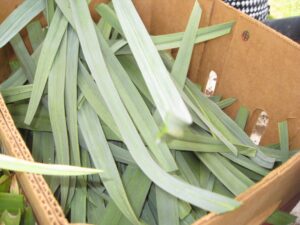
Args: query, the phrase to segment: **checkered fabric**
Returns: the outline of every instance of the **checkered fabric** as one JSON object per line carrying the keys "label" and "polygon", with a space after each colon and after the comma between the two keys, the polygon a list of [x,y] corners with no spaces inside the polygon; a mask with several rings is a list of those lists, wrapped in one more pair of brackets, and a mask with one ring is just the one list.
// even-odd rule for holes
{"label": "checkered fabric", "polygon": [[265,21],[266,20],[269,13],[269,9],[268,0],[223,0],[232,6],[249,15],[252,17],[261,21]]}

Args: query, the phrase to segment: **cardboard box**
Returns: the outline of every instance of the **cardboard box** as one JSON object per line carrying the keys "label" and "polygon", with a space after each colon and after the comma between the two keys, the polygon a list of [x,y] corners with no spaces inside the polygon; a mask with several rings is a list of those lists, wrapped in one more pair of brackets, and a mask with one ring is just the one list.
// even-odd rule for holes
{"label": "cardboard box", "polygon": [[[225,111],[231,116],[235,116],[236,110],[242,105],[250,109],[253,117],[247,125],[247,132],[251,131],[254,123],[257,110],[265,110],[271,119],[262,140],[262,144],[276,143],[278,139],[277,122],[288,119],[290,139],[293,149],[300,146],[299,122],[300,107],[300,92],[298,88],[300,84],[300,46],[282,35],[264,25],[228,6],[219,0],[199,0],[203,11],[201,26],[206,26],[228,21],[235,20],[236,23],[231,34],[196,46],[194,52],[189,74],[192,80],[205,86],[210,71],[214,69],[218,73],[217,93],[225,97],[236,97],[239,101]],[[221,215],[210,214],[196,222],[195,225],[216,225],[220,224],[241,225],[252,225],[261,224],[276,208],[285,203],[300,191],[300,155],[298,154],[283,165],[272,172],[261,181],[236,198],[244,204],[237,210]],[[161,34],[184,31],[188,19],[194,2],[193,0],[167,0],[163,1],[155,0],[134,0],[136,6],[146,26],[151,34]],[[33,208],[40,224],[67,224],[55,199],[49,192],[47,185],[42,188],[45,192],[43,198],[38,196],[37,189],[27,189],[36,185],[46,185],[41,175],[33,179],[26,175],[18,173],[19,180],[31,205],[39,204]],[[24,157],[24,152],[28,160],[29,152],[14,126],[3,101],[1,105],[0,125],[0,137],[9,153],[17,157]],[[8,71],[7,58],[11,57],[12,51],[7,47],[0,50],[0,77],[7,75]],[[0,1],[0,21],[22,1],[6,1]],[[91,4],[91,10],[96,3],[103,2],[102,0],[93,0]],[[17,139],[21,147],[13,145],[11,141]],[[93,11],[93,16],[96,21],[98,17]],[[13,130],[13,136],[11,136],[10,130]],[[47,200],[44,204],[41,199]]]}

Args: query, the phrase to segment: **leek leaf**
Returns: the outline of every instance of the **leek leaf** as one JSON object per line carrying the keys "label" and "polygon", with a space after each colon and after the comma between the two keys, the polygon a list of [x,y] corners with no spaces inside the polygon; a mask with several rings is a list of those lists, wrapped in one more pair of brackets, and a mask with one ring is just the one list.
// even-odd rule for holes
{"label": "leek leaf", "polygon": [[[20,172],[25,172],[39,174],[57,176],[74,176],[92,174],[101,173],[102,171],[101,170],[88,168],[69,166],[65,165],[49,164],[45,164],[33,162],[28,161],[1,154],[0,153],[0,157],[1,169],[3,169],[10,170]],[[0,196],[1,198],[1,193]]]}
{"label": "leek leaf", "polygon": [[67,26],[67,21],[62,14],[58,8],[56,11],[43,44],[40,57],[38,61],[37,67],[34,79],[33,86],[32,94],[30,100],[27,113],[25,119],[25,124],[30,124],[35,114],[42,96],[51,68],[62,39],[66,30]]}
{"label": "leek leaf", "polygon": [[1,48],[18,33],[23,28],[37,15],[45,8],[45,1],[43,0],[26,0],[18,7],[1,23],[0,28],[0,48]]}

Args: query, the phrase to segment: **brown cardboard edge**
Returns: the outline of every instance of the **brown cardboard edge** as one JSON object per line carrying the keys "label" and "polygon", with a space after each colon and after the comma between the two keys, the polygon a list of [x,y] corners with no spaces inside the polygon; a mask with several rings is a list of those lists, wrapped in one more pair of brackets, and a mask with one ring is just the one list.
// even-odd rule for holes
{"label": "brown cardboard edge", "polygon": [[[27,173],[16,173],[19,182],[26,197],[28,201],[32,207],[37,220],[39,224],[56,225],[67,225],[69,224],[65,217],[63,212],[61,208],[56,200],[44,178],[40,175]],[[31,154],[17,129],[1,95],[0,96],[0,138],[6,154],[11,156],[29,161],[34,161]]]}
{"label": "brown cardboard edge", "polygon": [[[0,96],[0,109],[1,113],[0,118],[0,137],[3,141],[3,143],[9,154],[16,157],[18,156],[18,152],[23,152],[26,157],[30,153],[17,130],[14,125],[5,105],[2,98]],[[250,199],[256,196],[257,193],[262,189],[266,190],[270,186],[271,186],[278,176],[288,171],[293,169],[297,163],[300,164],[300,157],[295,156],[281,167],[277,169],[272,172],[260,182],[249,189],[236,199],[241,200],[245,203]],[[36,175],[35,179],[30,181],[30,174],[18,173],[18,177],[21,184],[24,190],[27,189],[26,195],[31,197],[36,195],[36,191],[32,188],[32,184],[39,184],[39,178],[40,176],[44,183],[45,181],[42,176]],[[257,21],[239,12],[240,16],[248,19],[249,21],[266,30],[280,36],[283,40],[287,42],[292,46],[300,49],[299,45],[276,31]],[[51,217],[44,216],[44,210],[42,206],[36,206],[34,209],[35,214],[37,217],[40,224],[52,224],[45,221],[52,221]],[[215,219],[224,216],[220,215],[210,214],[194,224],[221,224],[222,220],[220,223],[214,223]],[[13,142],[21,139],[22,147],[16,151],[10,151],[9,149],[17,148],[15,147]],[[226,4],[220,1],[225,7],[237,12],[237,10]],[[50,197],[48,198],[50,203],[54,200],[57,203],[50,191]],[[35,200],[29,200],[32,206],[36,204]],[[64,220],[63,222],[59,222],[58,224],[68,224],[68,222]],[[7,135],[11,132],[13,132],[13,135]],[[54,214],[55,216],[55,210],[51,209]],[[27,152],[23,150],[24,145]],[[37,202],[40,199],[35,198]],[[210,218],[212,221],[212,223],[209,222]],[[21,158],[25,157],[22,154]],[[48,186],[47,185],[47,189],[50,190]],[[203,221],[205,223],[200,223]],[[49,220],[45,220],[48,218]]]}

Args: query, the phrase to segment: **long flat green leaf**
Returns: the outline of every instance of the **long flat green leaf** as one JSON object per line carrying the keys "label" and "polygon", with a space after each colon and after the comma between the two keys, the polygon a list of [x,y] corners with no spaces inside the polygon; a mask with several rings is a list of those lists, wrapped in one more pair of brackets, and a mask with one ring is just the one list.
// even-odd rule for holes
{"label": "long flat green leaf", "polygon": [[71,158],[75,165],[80,165],[80,154],[78,136],[77,113],[77,81],[78,65],[79,43],[78,37],[72,28],[68,26],[67,35],[67,41],[66,72],[65,91],[64,96],[65,94],[65,101],[66,119],[68,131],[70,142],[70,152]]}
{"label": "long flat green leaf", "polygon": [[[70,154],[68,136],[65,108],[65,85],[66,75],[67,37],[67,33],[65,33],[64,37],[54,61],[49,75],[48,86],[48,104],[50,120],[56,149],[56,156],[58,163],[63,164],[70,164]],[[61,180],[61,206],[65,208],[67,199],[69,187],[69,179],[65,178]],[[26,115],[28,115],[28,110]],[[34,88],[32,92],[34,92]],[[30,107],[30,103],[28,107]]]}
{"label": "long flat green leaf", "polygon": [[[19,68],[18,70],[13,73],[13,74],[9,76],[9,78],[2,83],[0,85],[0,90],[2,90],[11,87],[18,86],[24,84],[27,80],[27,78],[22,68]],[[35,52],[31,55],[35,63],[36,61],[37,63],[40,53],[41,49],[41,45],[34,51]]]}
{"label": "long flat green leaf", "polygon": [[[230,33],[231,29],[234,24],[234,22],[227,22],[225,23],[219,24],[201,28],[198,29],[195,44],[209,40],[213,38],[219,37],[224,35]],[[154,36],[152,38],[153,41],[156,45],[158,50],[165,50],[169,49],[178,48],[179,47],[183,37],[184,33],[185,32],[179,32],[177,33]]]}
{"label": "long flat green leaf", "polygon": [[112,143],[109,143],[110,148],[114,157],[116,161],[121,162],[127,164],[131,164],[136,165],[135,161],[133,159],[130,154],[128,150],[124,149],[119,146],[116,145]]}
{"label": "long flat green leaf", "polygon": [[[171,149],[185,151],[204,152],[220,152],[218,153],[226,152],[230,152],[230,149],[225,146],[221,144],[213,144],[190,142],[178,140],[173,140],[175,139],[168,141],[168,145]],[[251,156],[255,155],[255,150],[252,149],[239,147],[239,153],[245,155]]]}
{"label": "long flat green leaf", "polygon": [[157,206],[156,204],[157,209],[158,219],[158,223],[162,225],[179,225],[179,214],[177,204],[177,199],[173,196],[167,193],[158,187],[156,187],[156,200]]}
{"label": "long flat green leaf", "polygon": [[50,25],[55,12],[55,1],[53,0],[45,0],[46,2],[45,14],[48,25],[49,23]]}
{"label": "long flat green leaf", "polygon": [[[189,91],[191,90],[187,90],[187,94],[186,96],[183,92],[183,97],[186,102],[202,121],[208,126],[212,133],[224,143],[236,156],[238,154],[238,150],[237,149],[233,144],[233,143],[229,141],[227,137],[224,136],[222,132],[218,129],[206,115],[202,113],[200,109],[199,102],[197,105],[198,99]],[[193,99],[194,103],[192,101]],[[192,100],[189,99],[191,98]]]}
{"label": "long flat green leaf", "polygon": [[240,165],[245,167],[246,168],[263,176],[265,176],[267,175],[269,171],[264,168],[261,167],[254,162],[250,160],[250,159],[246,157],[241,155],[237,156],[235,156],[229,153],[222,153],[223,156],[236,163]]}
{"label": "long flat green leaf", "polygon": [[101,31],[106,40],[109,40],[111,36],[112,28],[112,26],[108,23],[107,23],[105,19],[101,18],[101,19],[97,25],[97,26]]}
{"label": "long flat green leaf", "polygon": [[[74,195],[71,202],[71,222],[75,223],[85,223],[87,214],[86,212],[87,210],[87,177],[82,176],[77,178],[76,187]],[[82,166],[86,167],[90,166],[89,160],[89,156],[87,151],[83,151],[81,152]]]}
{"label": "long flat green leaf", "polygon": [[78,115],[79,125],[80,129],[90,153],[94,164],[97,168],[101,168],[106,171],[101,176],[102,181],[107,189],[108,192],[113,200],[124,214],[127,218],[135,224],[139,224],[138,219],[137,219],[129,202],[121,180],[115,163],[112,155],[106,140],[99,120],[95,112],[92,110],[90,105],[86,101],[79,111]]}
{"label": "long flat green leaf", "polygon": [[[204,42],[227,34],[231,32],[232,27],[234,23],[233,22],[229,22],[227,23],[219,24],[206,27],[202,28],[199,28],[197,32],[197,36],[194,43],[196,44]],[[159,50],[160,51],[172,49],[179,48],[184,34],[183,32],[178,32],[180,33],[177,33],[162,35],[153,36],[151,37],[158,51]],[[131,52],[130,48],[126,45],[116,53],[118,55],[131,54]]]}
{"label": "long flat green leaf", "polygon": [[289,158],[289,138],[288,129],[288,125],[287,121],[283,121],[278,124],[279,133],[280,147],[280,148],[284,155],[285,156],[283,162],[288,160]]}
{"label": "long flat green leaf", "polygon": [[143,138],[151,151],[162,168],[169,172],[177,170],[177,166],[172,156],[168,147],[165,142],[158,143],[156,139],[159,129],[155,122],[155,121],[140,94],[130,79],[126,72],[113,53],[110,49],[108,45],[105,41],[101,33],[98,33],[98,37],[100,41],[105,59],[110,73],[117,89],[133,121],[140,132]]}
{"label": "long flat green leaf", "polygon": [[11,104],[7,106],[14,120],[15,125],[19,128],[29,129],[30,130],[43,131],[47,131],[51,132],[52,130],[51,126],[48,111],[44,108],[46,107],[39,107],[33,121],[30,126],[25,124],[24,121],[28,105],[29,104],[20,104],[14,105],[16,104]]}
{"label": "long flat green leaf", "polygon": [[7,88],[17,86],[24,84],[27,80],[27,78],[24,73],[22,69],[20,68],[11,75],[4,81],[0,84],[0,91]]}
{"label": "long flat green leaf", "polygon": [[[67,38],[66,67],[65,88],[64,90],[65,102],[66,122],[67,124],[70,148],[70,160],[72,165],[81,166],[80,157],[80,153],[78,135],[77,110],[77,85],[78,65],[79,45],[79,41],[77,36],[74,30],[69,26],[67,30]],[[84,222],[85,215],[77,212],[83,209],[81,208],[86,206],[86,204],[82,204],[78,202],[83,202],[87,194],[86,188],[84,184],[85,182],[83,178],[77,178],[83,181],[82,182],[78,182],[80,187],[76,188],[76,179],[72,178],[71,177],[69,185],[69,191],[68,202],[72,200],[74,193],[75,195],[71,205],[71,215],[75,222]]]}
{"label": "long flat green leaf", "polygon": [[171,71],[171,74],[177,82],[177,83],[180,87],[184,86],[188,71],[191,59],[194,46],[194,39],[195,41],[197,35],[197,31],[200,21],[202,12],[199,4],[197,0],[196,0],[186,28],[176,59]]}
{"label": "long flat green leaf", "polygon": [[22,38],[21,38],[20,34],[15,35],[10,41],[11,46],[12,46],[17,57],[18,58],[22,68],[29,82],[32,83],[34,78],[34,75],[36,70],[36,66],[34,61],[30,56],[24,43]]}
{"label": "long flat green leaf", "polygon": [[93,200],[96,203],[93,203],[90,199],[87,203],[87,222],[90,224],[101,225],[101,220],[105,211],[105,203],[102,197],[95,193],[93,190],[89,189],[88,190],[88,198]]}
{"label": "long flat green leaf", "polygon": [[[243,145],[257,149],[257,155],[251,159],[254,160],[260,165],[266,168],[272,168],[274,165],[275,159],[267,156],[257,148],[246,133],[227,115],[214,103],[206,97],[193,85],[191,81],[187,80],[185,88],[187,93],[192,97],[200,109],[202,109],[209,118],[209,119],[218,129],[218,130],[228,141],[229,139],[231,143]],[[233,153],[237,154],[234,148],[228,146],[233,152]]]}
{"label": "long flat green leaf", "polygon": [[2,96],[3,96],[6,103],[6,104],[30,98],[32,90],[32,84],[28,84],[30,85],[17,86],[8,88],[1,91]]}
{"label": "long flat green leaf", "polygon": [[46,33],[43,29],[41,25],[40,21],[34,21],[30,23],[29,23],[26,28],[27,28],[28,36],[32,47],[34,51],[38,48],[43,41],[45,37]]}
{"label": "long flat green leaf", "polygon": [[64,34],[66,30],[68,22],[64,17],[59,9],[56,9],[56,11],[43,44],[36,71],[33,84],[33,89],[29,104],[28,110],[25,119],[25,124],[30,124],[35,114],[42,96],[49,74],[57,52]]}
{"label": "long flat green leaf", "polygon": [[45,132],[39,132],[33,131],[32,134],[32,155],[35,161],[39,162],[43,162],[42,159],[43,150],[42,152],[40,149],[44,149],[44,145],[43,147],[42,145],[44,141],[43,138],[44,140],[43,134],[44,136]]}
{"label": "long flat green leaf", "polygon": [[101,19],[103,19],[111,25],[116,31],[124,36],[121,25],[120,24],[116,15],[111,7],[110,7],[106,4],[103,3],[98,5],[95,8],[96,12],[100,15],[101,15]]}
{"label": "long flat green leaf", "polygon": [[[146,177],[138,167],[132,165],[127,167],[122,177],[123,182],[128,196],[134,210],[137,215],[140,215],[146,198],[151,185],[151,181]],[[124,217],[123,217],[117,206],[114,202],[110,201],[103,215],[101,222],[101,224],[119,225],[123,225],[132,224]],[[139,186],[139,188],[135,187]]]}
{"label": "long flat green leaf", "polygon": [[0,157],[1,169],[12,170],[12,171],[23,172],[33,173],[46,175],[59,176],[75,176],[92,174],[101,173],[102,171],[98,169],[85,168],[81,167],[68,166],[64,165],[51,164],[47,164],[37,163],[11,157],[6,155],[0,154]]}
{"label": "long flat green leaf", "polygon": [[148,202],[146,202],[144,208],[142,212],[141,218],[146,224],[151,225],[157,225],[157,223],[153,212],[150,207]]}
{"label": "long flat green leaf", "polygon": [[236,116],[235,121],[240,128],[244,130],[249,116],[249,110],[245,107],[241,107],[238,111]]}
{"label": "long flat green leaf", "polygon": [[42,0],[26,0],[17,8],[1,23],[0,28],[0,48],[1,48],[13,37],[23,28],[37,15],[45,8],[45,2]]}
{"label": "long flat green leaf", "polygon": [[218,102],[216,102],[217,105],[222,109],[223,109],[231,105],[235,102],[236,102],[237,99],[235,98],[229,98],[222,100]]}
{"label": "long flat green leaf", "polygon": [[106,105],[105,101],[98,89],[96,84],[93,79],[85,68],[82,63],[79,63],[78,80],[78,85],[84,96],[93,108],[97,114],[101,119],[117,137],[121,137],[119,133],[118,129]]}
{"label": "long flat green leaf", "polygon": [[217,155],[213,153],[197,153],[196,155],[209,169],[230,191],[236,195],[237,195],[245,191],[249,186],[242,181],[232,173],[232,171],[223,164],[222,163]]}
{"label": "long flat green leaf", "polygon": [[[169,73],[163,63],[156,48],[155,47],[134,6],[130,0],[112,0],[113,4],[117,14],[124,33],[127,39],[129,45],[141,70],[144,79],[159,112],[165,124],[168,133],[178,136],[182,135],[182,129],[183,127],[192,123],[192,119],[171,78]],[[159,74],[159,79],[157,75],[157,74]]]}
{"label": "long flat green leaf", "polygon": [[190,184],[200,187],[199,178],[199,168],[200,168],[199,164],[199,160],[191,153],[180,152],[176,151],[175,156],[176,154],[176,160],[179,166],[180,172]]}

